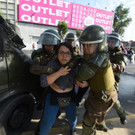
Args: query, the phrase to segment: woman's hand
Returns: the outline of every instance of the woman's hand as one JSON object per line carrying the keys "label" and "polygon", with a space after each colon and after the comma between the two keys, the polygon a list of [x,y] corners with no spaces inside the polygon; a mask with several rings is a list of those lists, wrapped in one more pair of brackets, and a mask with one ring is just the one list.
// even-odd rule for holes
{"label": "woman's hand", "polygon": [[68,74],[70,73],[68,72],[72,69],[68,69],[68,66],[64,67],[61,67],[58,71],[47,76],[47,81],[49,85],[50,85],[56,81],[54,80],[57,80],[60,76],[64,76]]}
{"label": "woman's hand", "polygon": [[61,67],[58,72],[60,76],[64,76],[70,73],[69,72],[71,69],[68,68],[68,66],[64,67]]}
{"label": "woman's hand", "polygon": [[76,83],[79,87],[84,88],[84,87],[88,87],[88,82],[87,81],[83,81],[82,83],[78,81],[76,81]]}

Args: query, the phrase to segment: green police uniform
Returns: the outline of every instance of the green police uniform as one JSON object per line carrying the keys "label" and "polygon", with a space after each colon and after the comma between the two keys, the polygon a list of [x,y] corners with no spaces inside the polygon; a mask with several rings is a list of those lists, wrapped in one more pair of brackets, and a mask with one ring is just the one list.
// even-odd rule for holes
{"label": "green police uniform", "polygon": [[34,51],[33,50],[32,56],[32,60],[33,60],[32,64],[30,68],[30,72],[34,74],[38,75],[49,72],[49,68],[47,67],[47,63],[51,60],[56,58],[56,53],[54,50],[51,54],[47,54],[47,52],[42,48],[39,49]]}
{"label": "green police uniform", "polygon": [[126,66],[128,61],[127,58],[127,56],[120,50],[117,51],[109,52],[110,58],[111,64],[112,62],[112,66],[114,73],[116,82],[119,83],[120,81],[120,74],[124,72]]}
{"label": "green police uniform", "polygon": [[[39,76],[44,73],[47,73],[52,72],[50,68],[48,66],[47,68],[47,63],[51,60],[56,58],[56,52],[55,50],[58,45],[60,42],[60,38],[57,32],[53,30],[49,29],[49,30],[44,31],[40,36],[38,43],[41,44],[42,44],[42,48],[38,49],[39,50],[34,50],[31,56],[32,62],[31,66],[30,67],[30,72],[36,75],[40,75]],[[53,45],[53,50],[52,48],[47,50],[45,48],[46,46],[50,46],[52,47]],[[42,95],[46,95],[46,92],[45,90],[45,94]]]}
{"label": "green police uniform", "polygon": [[[120,75],[123,71],[124,73],[125,67],[127,65],[128,61],[127,56],[123,53],[121,48],[120,45],[121,44],[120,39],[120,35],[118,33],[114,33],[114,32],[108,35],[108,48],[111,64],[112,62],[112,66],[116,82],[116,85],[115,86],[118,92],[118,84],[120,81]],[[126,119],[126,115],[124,110],[122,106],[121,105],[119,100],[117,100],[114,105],[113,107],[116,111],[120,118],[121,124],[123,124],[127,123]]]}
{"label": "green police uniform", "polygon": [[96,129],[100,129],[107,132],[107,128],[104,121],[104,118],[106,114],[112,107],[118,98],[116,89],[115,88],[115,81],[113,72],[108,53],[106,51],[106,34],[102,27],[101,27],[97,25],[92,25],[85,28],[80,37],[80,43],[84,45],[83,46],[84,50],[86,45],[88,50],[90,45],[94,45],[96,48],[94,52],[95,53],[89,54],[84,52],[84,59],[81,66],[79,71],[76,77],[76,80],[80,82],[85,81],[87,81],[90,87],[90,90],[88,98],[86,99],[85,106],[86,111],[85,112],[83,119],[83,129],[82,134],[85,135],[94,135]]}
{"label": "green police uniform", "polygon": [[[109,61],[109,57],[108,57],[107,53],[101,53],[96,56],[97,57],[92,58],[92,60],[88,61],[89,60],[83,62],[79,72],[77,76],[76,75],[76,80],[80,81],[80,82],[84,81],[88,81],[89,85],[91,89],[90,90],[89,95],[85,103],[86,112],[85,113],[84,118],[86,118],[89,119],[89,123],[87,126],[87,123],[85,126],[85,119],[84,120],[84,126],[83,124],[85,130],[83,130],[83,135],[90,131],[89,127],[91,124],[93,130],[96,129],[96,125],[103,123],[105,121],[103,121],[106,114],[111,108],[113,106],[117,99],[117,92],[114,86],[115,85],[115,81],[112,69],[111,64]],[[88,126],[88,130],[86,127]]]}
{"label": "green police uniform", "polygon": [[[33,62],[30,68],[30,72],[34,74],[39,75],[43,73],[47,73],[49,70],[47,66],[46,66],[48,62],[52,59],[56,58],[55,50],[57,46],[58,46],[60,42],[60,38],[57,32],[53,30],[50,29],[45,31],[40,35],[40,37],[38,42],[40,45],[41,43],[43,48],[33,51],[32,55],[31,56],[31,57],[33,61]],[[54,49],[50,51],[49,50],[45,50],[44,46],[49,46],[52,45],[54,46]]]}

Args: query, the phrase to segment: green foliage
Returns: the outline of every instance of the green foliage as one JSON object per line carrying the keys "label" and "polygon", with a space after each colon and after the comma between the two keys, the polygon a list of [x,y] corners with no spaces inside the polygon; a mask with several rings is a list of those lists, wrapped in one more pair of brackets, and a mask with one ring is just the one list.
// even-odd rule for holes
{"label": "green foliage", "polygon": [[79,37],[81,35],[82,31],[83,30],[77,29],[76,30],[76,36]]}
{"label": "green foliage", "polygon": [[0,17],[1,15],[4,19],[4,15],[2,11],[0,9]]}
{"label": "green foliage", "polygon": [[114,30],[113,31],[118,33],[122,36],[124,34],[125,30],[125,28],[129,25],[132,20],[133,19],[128,17],[129,12],[129,8],[123,8],[123,4],[121,4],[117,7],[116,8],[114,12],[114,19],[113,28]]}
{"label": "green foliage", "polygon": [[63,39],[68,30],[68,26],[66,22],[64,21],[59,21],[57,29],[60,36],[62,40]]}

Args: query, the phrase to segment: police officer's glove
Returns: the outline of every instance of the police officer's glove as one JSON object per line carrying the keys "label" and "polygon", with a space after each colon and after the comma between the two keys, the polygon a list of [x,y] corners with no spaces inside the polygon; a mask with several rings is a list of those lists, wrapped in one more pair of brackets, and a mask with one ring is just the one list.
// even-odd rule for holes
{"label": "police officer's glove", "polygon": [[91,78],[95,75],[95,72],[91,69],[87,63],[83,63],[81,66],[81,67],[75,79],[80,82],[86,81],[87,80]]}
{"label": "police officer's glove", "polygon": [[73,68],[77,66],[82,60],[82,57],[80,55],[76,55],[76,57],[75,55],[72,61],[71,61],[73,64]]}
{"label": "police officer's glove", "polygon": [[112,67],[114,72],[120,74],[123,72],[124,72],[124,67],[121,65],[116,64],[112,63]]}
{"label": "police officer's glove", "polygon": [[64,67],[68,66],[70,68],[74,68],[75,67],[81,62],[82,58],[80,55],[78,55],[74,57],[69,63],[64,66]]}

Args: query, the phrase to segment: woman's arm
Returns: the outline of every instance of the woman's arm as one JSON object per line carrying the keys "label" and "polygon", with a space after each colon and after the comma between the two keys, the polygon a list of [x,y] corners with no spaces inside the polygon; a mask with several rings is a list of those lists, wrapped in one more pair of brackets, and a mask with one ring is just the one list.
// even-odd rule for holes
{"label": "woman's arm", "polygon": [[40,84],[42,88],[43,86],[43,88],[48,86],[54,83],[56,79],[57,79],[61,76],[64,76],[68,74],[70,70],[69,68],[68,70],[68,67],[63,68],[65,67],[61,67],[59,70],[54,73],[50,74],[51,75],[42,74],[40,77]]}

